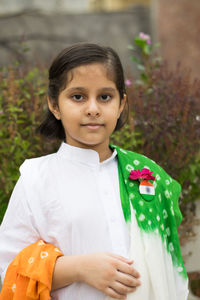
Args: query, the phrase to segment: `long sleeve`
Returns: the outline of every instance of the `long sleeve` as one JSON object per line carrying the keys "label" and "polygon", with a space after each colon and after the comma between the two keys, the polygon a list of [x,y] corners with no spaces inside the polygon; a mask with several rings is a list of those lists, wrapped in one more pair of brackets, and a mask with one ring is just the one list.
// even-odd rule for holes
{"label": "long sleeve", "polygon": [[3,282],[7,268],[9,264],[17,255],[23,248],[39,240],[40,236],[35,224],[33,215],[28,204],[27,197],[25,190],[23,186],[23,179],[21,175],[14,189],[10,199],[9,204],[2,223],[0,227],[0,270],[1,278],[2,282]]}

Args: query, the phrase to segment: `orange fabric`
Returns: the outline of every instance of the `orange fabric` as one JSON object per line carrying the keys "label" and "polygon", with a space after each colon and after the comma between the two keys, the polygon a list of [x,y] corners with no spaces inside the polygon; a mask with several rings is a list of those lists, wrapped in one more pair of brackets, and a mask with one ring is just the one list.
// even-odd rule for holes
{"label": "orange fabric", "polygon": [[55,262],[58,257],[63,255],[61,251],[52,244],[48,244],[41,240],[37,242],[28,246],[22,250],[10,264],[8,267],[5,277],[1,293],[0,294],[0,300],[30,300],[32,299],[47,300],[51,299],[50,294],[53,274]]}

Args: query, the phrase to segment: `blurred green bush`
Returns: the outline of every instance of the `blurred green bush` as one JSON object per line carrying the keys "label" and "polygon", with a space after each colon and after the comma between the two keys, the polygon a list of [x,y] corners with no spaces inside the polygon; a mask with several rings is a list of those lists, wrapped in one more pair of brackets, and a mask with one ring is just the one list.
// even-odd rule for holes
{"label": "blurred green bush", "polygon": [[2,68],[0,72],[0,223],[7,207],[7,204],[14,186],[19,176],[19,167],[23,162],[27,158],[38,156],[52,151],[56,147],[56,143],[49,143],[44,144],[41,138],[35,134],[35,129],[39,124],[46,109],[46,101],[47,72],[36,68],[29,68],[26,66],[15,64],[6,68]]}

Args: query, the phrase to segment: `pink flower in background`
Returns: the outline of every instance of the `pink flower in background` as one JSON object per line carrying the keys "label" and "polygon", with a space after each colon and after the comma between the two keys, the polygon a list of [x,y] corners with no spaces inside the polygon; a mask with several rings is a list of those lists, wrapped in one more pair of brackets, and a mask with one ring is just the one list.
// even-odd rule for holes
{"label": "pink flower in background", "polygon": [[154,172],[152,171],[151,173],[149,169],[145,168],[143,168],[140,172],[140,168],[139,170],[135,170],[131,171],[129,175],[129,179],[135,180],[139,179],[154,180],[155,180],[155,177],[151,175]]}
{"label": "pink flower in background", "polygon": [[145,34],[142,32],[141,33],[140,31],[139,36],[142,40],[145,40]]}
{"label": "pink flower in background", "polygon": [[132,84],[131,80],[127,79],[125,81],[125,85],[127,86],[131,86]]}
{"label": "pink flower in background", "polygon": [[151,43],[151,37],[149,35],[142,32],[141,33],[140,31],[139,36],[142,40],[146,41],[149,46]]}

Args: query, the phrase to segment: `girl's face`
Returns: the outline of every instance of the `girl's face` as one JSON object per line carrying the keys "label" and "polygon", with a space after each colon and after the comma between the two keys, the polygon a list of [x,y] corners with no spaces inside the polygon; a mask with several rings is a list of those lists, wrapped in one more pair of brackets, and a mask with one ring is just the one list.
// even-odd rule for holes
{"label": "girl's face", "polygon": [[108,149],[109,141],[110,136],[114,130],[118,119],[124,107],[126,99],[126,94],[120,104],[120,98],[119,93],[114,82],[107,77],[106,70],[103,64],[97,63],[77,67],[72,70],[73,75],[72,80],[68,82],[66,87],[59,95],[57,107],[48,99],[49,108],[57,119],[61,120],[65,131],[67,142],[69,144],[77,147],[94,149],[98,152],[98,147]]}

